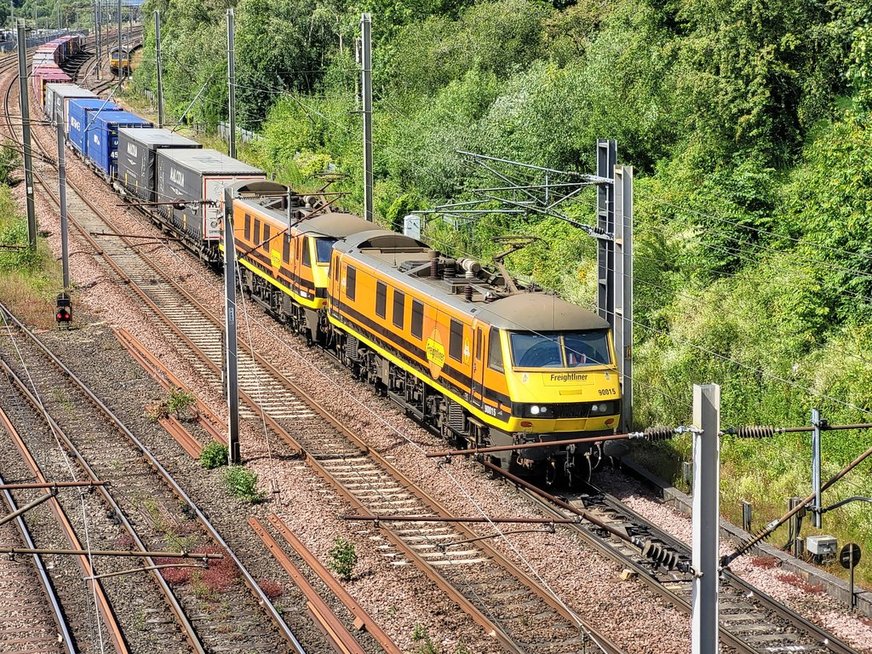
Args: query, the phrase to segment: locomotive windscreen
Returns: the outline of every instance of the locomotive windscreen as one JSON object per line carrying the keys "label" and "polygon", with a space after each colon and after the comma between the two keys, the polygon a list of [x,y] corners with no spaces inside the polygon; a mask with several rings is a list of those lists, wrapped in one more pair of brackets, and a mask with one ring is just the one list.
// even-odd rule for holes
{"label": "locomotive windscreen", "polygon": [[573,332],[513,332],[509,334],[514,368],[575,368],[585,366],[594,366],[607,365],[611,363],[608,345],[608,330],[589,330]]}

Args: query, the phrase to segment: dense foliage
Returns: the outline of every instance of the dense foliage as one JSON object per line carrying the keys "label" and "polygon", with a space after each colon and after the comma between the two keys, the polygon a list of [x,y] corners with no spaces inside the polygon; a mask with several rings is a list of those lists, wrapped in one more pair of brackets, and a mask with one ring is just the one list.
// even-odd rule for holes
{"label": "dense foliage", "polygon": [[[240,118],[264,137],[245,154],[280,178],[305,188],[318,184],[315,174],[329,167],[349,175],[339,185],[348,209],[361,207],[361,135],[352,44],[361,10],[372,10],[375,39],[375,194],[378,219],[396,227],[406,212],[465,197],[481,179],[456,151],[470,150],[565,170],[593,171],[596,138],[616,138],[620,162],[635,166],[636,272],[635,380],[637,425],[688,421],[692,383],[715,381],[723,386],[723,424],[792,424],[808,422],[808,409],[818,405],[832,422],[868,422],[872,408],[872,135],[872,9],[848,0],[645,0],[540,2],[532,0],[376,0],[356,4],[337,0],[240,0],[236,6]],[[428,236],[444,250],[487,258],[495,253],[494,234],[532,233],[543,240],[509,258],[512,269],[583,304],[592,302],[595,246],[581,231],[560,220],[492,214],[458,225],[429,220]],[[225,116],[224,4],[186,0],[148,0],[144,14],[159,6],[164,10],[168,106],[175,116],[200,93],[189,115],[211,125]],[[800,440],[783,438],[771,443],[726,443],[728,465],[741,479],[725,502],[766,490],[778,497],[806,490],[809,453]],[[825,438],[826,469],[833,470],[859,451],[860,438],[850,433]],[[593,195],[582,194],[565,211],[576,220],[593,220]],[[149,49],[135,79],[140,88],[154,88]]]}

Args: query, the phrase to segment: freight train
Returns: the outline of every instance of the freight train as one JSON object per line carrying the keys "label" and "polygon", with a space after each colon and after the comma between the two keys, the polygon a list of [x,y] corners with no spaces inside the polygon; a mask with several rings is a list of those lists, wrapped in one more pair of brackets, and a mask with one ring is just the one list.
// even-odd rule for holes
{"label": "freight train", "polygon": [[331,354],[357,378],[400,405],[408,415],[454,444],[473,447],[553,442],[555,447],[518,449],[490,455],[490,463],[554,480],[585,480],[600,459],[599,446],[561,446],[560,440],[615,433],[621,413],[621,389],[609,324],[595,314],[542,291],[520,287],[502,268],[487,271],[477,260],[446,257],[418,239],[379,228],[357,216],[339,212],[284,185],[267,180],[264,172],[171,132],[153,128],[149,122],[72,85],[46,84],[42,103],[49,120],[64,120],[70,147],[125,197],[145,207],[151,218],[209,264],[220,264],[225,211],[233,221],[233,244],[240,266],[242,291],[290,329]]}

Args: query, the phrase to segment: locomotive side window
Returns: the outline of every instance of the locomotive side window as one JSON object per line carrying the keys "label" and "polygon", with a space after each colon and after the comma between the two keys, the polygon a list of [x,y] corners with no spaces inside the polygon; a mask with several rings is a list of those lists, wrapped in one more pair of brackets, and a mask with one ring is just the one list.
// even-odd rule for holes
{"label": "locomotive side window", "polygon": [[263,227],[263,236],[262,249],[268,252],[270,248],[270,226],[265,223]]}
{"label": "locomotive side window", "polygon": [[489,334],[488,351],[488,367],[492,369],[500,372],[504,371],[503,359],[499,334],[499,329],[492,327]]}
{"label": "locomotive side window", "polygon": [[334,279],[337,283],[339,281],[340,277],[339,255],[337,254],[334,258],[334,262],[333,264],[335,268],[334,273]]}
{"label": "locomotive side window", "polygon": [[303,237],[302,242],[302,264],[307,267],[311,267],[311,259],[309,247],[309,241],[308,237]]}
{"label": "locomotive side window", "polygon": [[387,288],[385,284],[381,282],[377,282],[375,312],[381,318],[386,318],[386,308]]}
{"label": "locomotive side window", "polygon": [[254,220],[254,232],[252,236],[252,241],[256,244],[260,242],[260,220],[256,218]]}
{"label": "locomotive side window", "polygon": [[423,333],[424,304],[417,300],[413,300],[412,305],[411,330],[412,335],[421,340]]}
{"label": "locomotive side window", "polygon": [[283,259],[284,263],[290,263],[290,234],[286,233],[283,240]]}
{"label": "locomotive side window", "polygon": [[355,300],[356,275],[356,269],[348,265],[346,273],[346,297],[350,300]]}
{"label": "locomotive side window", "polygon": [[250,241],[251,237],[251,216],[248,214],[244,214],[244,237],[246,241]]}
{"label": "locomotive side window", "polygon": [[394,291],[393,314],[393,324],[402,330],[404,323],[404,316],[405,294],[395,289]]}
{"label": "locomotive side window", "polygon": [[462,361],[463,324],[459,321],[451,319],[450,329],[449,350],[449,356],[458,361]]}
{"label": "locomotive side window", "polygon": [[480,328],[476,329],[475,342],[475,359],[480,361],[481,359],[482,352],[483,330]]}

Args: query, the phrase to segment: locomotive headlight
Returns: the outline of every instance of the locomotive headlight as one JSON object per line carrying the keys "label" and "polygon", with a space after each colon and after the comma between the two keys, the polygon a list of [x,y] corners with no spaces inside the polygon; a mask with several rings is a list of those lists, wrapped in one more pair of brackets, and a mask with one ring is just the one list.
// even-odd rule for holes
{"label": "locomotive headlight", "polygon": [[540,411],[540,407],[536,405],[532,405],[530,408],[530,414],[536,416],[534,415],[539,415]]}

